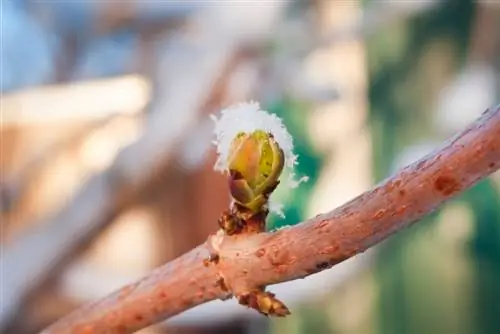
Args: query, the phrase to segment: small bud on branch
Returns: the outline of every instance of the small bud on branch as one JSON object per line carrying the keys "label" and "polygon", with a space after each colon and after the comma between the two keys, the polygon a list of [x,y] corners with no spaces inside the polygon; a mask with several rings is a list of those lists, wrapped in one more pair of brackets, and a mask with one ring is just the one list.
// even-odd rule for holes
{"label": "small bud on branch", "polygon": [[[292,168],[297,162],[293,150],[292,138],[279,118],[260,109],[259,105],[255,103],[246,103],[224,110],[220,119],[216,120],[215,133],[217,137],[216,145],[218,149],[219,158],[216,164],[217,169],[227,173],[230,193],[233,201],[230,206],[229,210],[223,212],[218,222],[221,230],[216,236],[208,239],[213,243],[212,247],[213,251],[204,263],[213,263],[217,266],[220,255],[217,250],[219,246],[221,233],[229,236],[265,232],[266,220],[269,210],[270,196],[280,183],[279,179],[286,163],[288,168]],[[248,290],[237,292],[235,296],[240,304],[250,307],[267,316],[286,316],[290,313],[287,307],[271,293],[265,291],[265,286],[255,286]],[[220,271],[218,279],[224,282],[224,274]],[[218,261],[208,261],[215,258]],[[281,147],[286,147],[286,152]]]}
{"label": "small bud on branch", "polygon": [[[233,178],[243,179],[245,183],[254,188],[251,192],[256,193],[256,197],[260,197],[253,207],[264,207],[269,210],[275,209],[275,213],[284,216],[280,210],[281,205],[269,198],[274,188],[278,186],[280,174],[285,170],[288,174],[289,179],[287,185],[292,188],[296,188],[300,183],[307,181],[308,177],[304,176],[295,181],[294,167],[299,163],[293,149],[293,140],[280,118],[261,109],[257,102],[249,103],[242,103],[223,110],[219,119],[214,116],[215,126],[214,132],[216,136],[214,143],[217,149],[218,157],[214,167],[215,171],[232,174]],[[250,193],[246,190],[242,190],[243,185],[239,185],[233,191],[231,179],[230,182],[231,192],[241,190]],[[233,200],[242,205],[233,195]],[[267,199],[262,198],[265,192]],[[245,197],[243,193],[237,195]]]}

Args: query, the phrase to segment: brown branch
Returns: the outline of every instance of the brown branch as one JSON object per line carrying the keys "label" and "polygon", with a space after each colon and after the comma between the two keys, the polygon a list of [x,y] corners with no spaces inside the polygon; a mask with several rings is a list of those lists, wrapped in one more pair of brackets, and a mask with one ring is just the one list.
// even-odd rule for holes
{"label": "brown branch", "polygon": [[[43,334],[68,333],[129,333],[208,301],[228,298],[232,293],[238,294],[258,287],[305,277],[331,267],[375,245],[392,234],[429,213],[445,201],[459,194],[477,182],[500,168],[500,106],[485,111],[481,118],[438,150],[402,170],[397,174],[339,208],[292,227],[273,232],[250,235],[224,236],[219,240],[214,236],[209,237],[206,243],[162,267],[158,268],[145,278],[97,302],[86,305],[45,330]],[[208,257],[214,245],[214,239],[219,253],[219,263],[206,265],[203,260]]]}

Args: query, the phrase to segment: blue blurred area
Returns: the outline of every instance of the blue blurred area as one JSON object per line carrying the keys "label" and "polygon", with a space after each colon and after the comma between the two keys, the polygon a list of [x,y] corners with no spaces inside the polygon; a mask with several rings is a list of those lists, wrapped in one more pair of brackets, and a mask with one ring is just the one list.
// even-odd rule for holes
{"label": "blue blurred area", "polygon": [[[58,59],[66,57],[63,41],[67,37],[71,37],[77,43],[77,53],[74,67],[69,79],[76,80],[119,75],[127,71],[127,67],[133,59],[138,41],[138,33],[133,26],[115,30],[100,36],[93,35],[93,31],[102,10],[110,2],[102,1],[46,1],[20,0],[20,1],[3,1],[1,64],[3,71],[0,82],[2,92],[17,90],[22,88],[50,83],[55,79]],[[139,24],[147,24],[177,18],[183,18],[207,5],[202,2],[168,1],[164,2],[138,1],[133,4],[134,11],[133,22]]]}
{"label": "blue blurred area", "polygon": [[1,22],[2,46],[0,49],[2,72],[0,83],[1,91],[8,91],[18,89],[22,87],[42,84],[49,81],[53,72],[53,58],[58,51],[59,41],[57,37],[48,31],[40,24],[27,14],[26,9],[22,2],[5,1],[2,3],[3,15]]}
{"label": "blue blurred area", "polygon": [[[50,18],[51,24],[57,30],[61,32],[82,35],[86,34],[89,29],[94,23],[94,21],[97,17],[99,2],[95,1],[59,1],[49,1],[41,3],[43,11],[47,13]],[[30,1],[36,4],[39,4],[35,1]]]}
{"label": "blue blurred area", "polygon": [[195,1],[176,0],[165,2],[149,1],[140,1],[136,4],[137,16],[137,20],[150,22],[157,21],[161,21],[174,18],[184,17],[190,15],[199,10],[207,7],[216,3],[213,1]]}
{"label": "blue blurred area", "polygon": [[84,51],[76,66],[73,78],[75,80],[87,79],[92,78],[119,75],[126,71],[127,66],[134,55],[138,41],[137,34],[133,31],[121,31],[115,34],[92,40]]}

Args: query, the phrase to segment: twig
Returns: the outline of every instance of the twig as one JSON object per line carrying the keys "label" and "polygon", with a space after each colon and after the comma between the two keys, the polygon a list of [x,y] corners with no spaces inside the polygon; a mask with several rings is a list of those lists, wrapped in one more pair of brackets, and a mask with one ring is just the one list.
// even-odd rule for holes
{"label": "twig", "polygon": [[326,269],[364,251],[432,211],[442,203],[464,191],[477,182],[500,168],[500,105],[486,111],[476,122],[445,144],[441,148],[402,170],[394,176],[337,209],[304,222],[295,226],[272,233],[263,233],[247,236],[224,236],[218,245],[219,263],[206,266],[203,260],[208,257],[213,246],[213,236],[192,251],[157,269],[141,280],[125,287],[100,301],[82,307],[45,330],[42,334],[69,333],[130,333],[210,300],[229,298],[232,294],[240,293],[258,287],[305,277]]}

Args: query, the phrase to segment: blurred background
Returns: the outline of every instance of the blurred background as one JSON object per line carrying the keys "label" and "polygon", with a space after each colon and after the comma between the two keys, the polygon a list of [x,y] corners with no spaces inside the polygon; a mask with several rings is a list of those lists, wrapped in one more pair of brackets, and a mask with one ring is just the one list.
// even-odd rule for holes
{"label": "blurred background", "polygon": [[[401,1],[321,0],[311,1],[51,0],[1,0],[1,160],[0,209],[2,234],[0,333],[33,334],[79,306],[107,294],[203,242],[217,228],[216,220],[229,201],[224,178],[211,169],[215,160],[209,115],[236,102],[253,100],[282,117],[292,133],[299,158],[298,173],[311,179],[293,192],[277,190],[276,197],[284,203],[286,218],[271,217],[269,228],[291,225],[342,204],[427,153],[500,100],[500,3],[493,1],[449,0]],[[140,333],[249,333],[301,333],[384,334],[417,333],[500,334],[500,173],[496,173],[425,219],[368,252],[310,278],[271,287],[291,307],[293,316],[270,321],[229,301],[205,304]]]}

